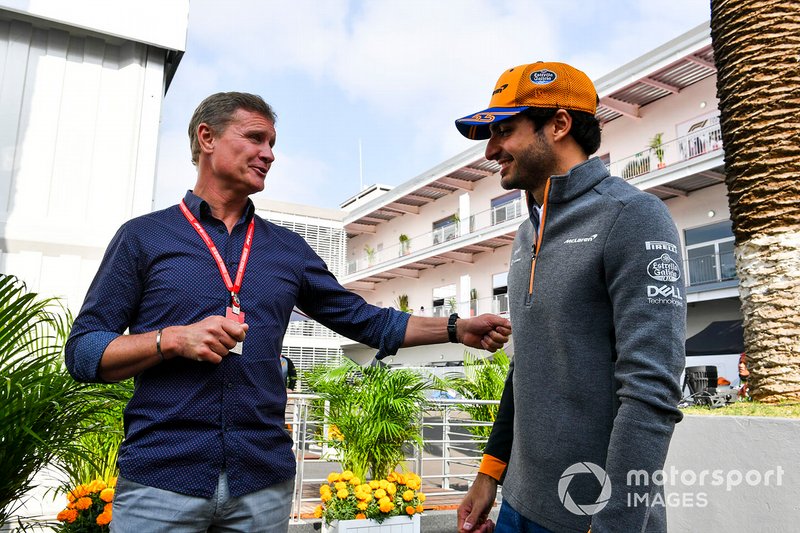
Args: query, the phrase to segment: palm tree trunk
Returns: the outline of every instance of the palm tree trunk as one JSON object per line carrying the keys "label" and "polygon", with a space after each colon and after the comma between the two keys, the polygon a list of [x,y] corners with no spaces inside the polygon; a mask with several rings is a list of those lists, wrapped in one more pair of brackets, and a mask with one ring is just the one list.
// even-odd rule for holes
{"label": "palm tree trunk", "polygon": [[721,127],[725,152],[726,182],[736,244],[736,260],[744,320],[745,342],[750,372],[751,395],[758,400],[769,402],[800,399],[800,2],[796,0],[712,0],[711,29],[715,60],[718,69],[717,88],[720,101]]}

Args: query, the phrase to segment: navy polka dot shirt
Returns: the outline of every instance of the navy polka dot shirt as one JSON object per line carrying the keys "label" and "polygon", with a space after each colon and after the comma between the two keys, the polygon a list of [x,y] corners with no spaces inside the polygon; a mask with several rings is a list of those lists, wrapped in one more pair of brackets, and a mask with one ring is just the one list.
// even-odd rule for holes
{"label": "navy polka dot shirt", "polygon": [[[232,496],[241,496],[295,477],[295,466],[290,437],[283,427],[286,394],[278,357],[293,305],[338,333],[378,349],[383,354],[395,354],[404,337],[409,314],[373,306],[341,286],[318,256],[299,235],[257,217],[251,202],[230,235],[222,222],[212,217],[209,204],[188,191],[184,202],[210,235],[227,265],[231,279],[235,277],[248,224],[252,216],[256,218],[252,249],[239,295],[249,328],[242,355],[229,354],[219,365],[180,358],[166,360],[135,377],[135,391],[124,413],[125,437],[119,456],[120,475],[135,482],[180,493],[210,498],[214,493],[221,470],[226,469]],[[75,322],[66,347],[67,368],[78,381],[99,381],[98,366],[106,346],[127,329],[133,334],[154,331],[161,327],[192,324],[212,315],[224,315],[230,297],[211,253],[176,205],[132,220],[123,225],[112,240]]]}

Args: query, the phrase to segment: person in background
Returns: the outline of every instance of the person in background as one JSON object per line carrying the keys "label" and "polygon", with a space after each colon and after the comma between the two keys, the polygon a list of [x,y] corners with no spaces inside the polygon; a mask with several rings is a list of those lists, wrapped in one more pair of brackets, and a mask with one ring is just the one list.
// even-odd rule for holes
{"label": "person in background", "polygon": [[249,196],[262,190],[274,160],[275,112],[257,95],[235,92],[212,94],[197,107],[188,127],[192,159],[197,168],[197,183],[177,205],[130,220],[121,227],[111,241],[74,324],[65,349],[67,367],[77,381],[114,382],[134,377],[136,387],[124,413],[125,437],[117,459],[120,470],[113,506],[112,531],[123,533],[166,531],[171,533],[230,532],[284,532],[288,529],[295,465],[290,434],[285,430],[286,386],[280,367],[280,346],[294,306],[335,332],[378,349],[379,356],[396,353],[398,348],[450,341],[494,351],[508,340],[510,324],[499,316],[483,315],[472,319],[412,317],[405,313],[368,304],[359,296],[344,289],[302,237],[259,217]]}
{"label": "person in background", "polygon": [[664,203],[615,176],[593,154],[600,146],[600,127],[595,116],[598,96],[586,74],[561,62],[538,62],[506,69],[492,90],[489,108],[455,121],[459,132],[471,139],[488,139],[484,157],[499,164],[502,188],[525,190],[529,215],[516,232],[508,276],[508,293],[514,332],[514,353],[498,413],[476,478],[458,509],[458,529],[463,532],[490,531],[495,526],[487,517],[495,500],[498,484],[503,483],[503,501],[498,517],[496,532],[627,532],[667,532],[665,507],[629,506],[628,501],[664,495],[660,486],[626,486],[629,471],[652,473],[662,469],[674,426],[679,421],[680,375],[684,365],[685,305],[678,232]]}

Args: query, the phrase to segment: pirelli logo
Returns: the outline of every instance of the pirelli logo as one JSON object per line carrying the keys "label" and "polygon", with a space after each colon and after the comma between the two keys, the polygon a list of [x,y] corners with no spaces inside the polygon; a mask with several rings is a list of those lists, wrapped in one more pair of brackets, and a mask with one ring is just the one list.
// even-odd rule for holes
{"label": "pirelli logo", "polygon": [[645,244],[646,250],[663,250],[678,254],[677,253],[678,251],[677,246],[671,243],[663,241],[646,241]]}

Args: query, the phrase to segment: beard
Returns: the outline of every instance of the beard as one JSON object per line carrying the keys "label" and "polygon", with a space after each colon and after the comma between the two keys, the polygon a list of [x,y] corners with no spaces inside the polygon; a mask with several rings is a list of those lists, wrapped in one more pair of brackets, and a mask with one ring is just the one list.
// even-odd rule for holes
{"label": "beard", "polygon": [[553,175],[557,173],[557,165],[553,147],[547,143],[544,135],[541,131],[536,133],[537,140],[531,143],[527,148],[513,157],[513,166],[508,174],[501,177],[501,186],[505,189],[510,190],[514,189],[533,190],[544,186],[547,180]]}

